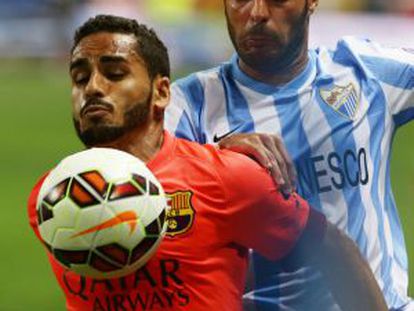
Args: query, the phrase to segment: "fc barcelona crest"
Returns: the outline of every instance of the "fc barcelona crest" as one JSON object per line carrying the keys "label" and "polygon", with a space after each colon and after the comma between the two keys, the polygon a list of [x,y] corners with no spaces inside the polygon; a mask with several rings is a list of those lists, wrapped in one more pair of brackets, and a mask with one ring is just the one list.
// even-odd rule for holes
{"label": "fc barcelona crest", "polygon": [[330,89],[320,89],[320,95],[324,102],[326,103],[338,113],[342,116],[350,120],[354,120],[359,107],[359,100],[354,86],[351,82],[346,86],[339,86],[335,85]]}
{"label": "fc barcelona crest", "polygon": [[178,191],[176,192],[167,194],[169,199],[170,207],[167,217],[168,222],[168,226],[166,234],[169,236],[173,236],[187,232],[191,227],[193,223],[194,219],[195,211],[192,205],[192,197],[193,193],[190,191]]}

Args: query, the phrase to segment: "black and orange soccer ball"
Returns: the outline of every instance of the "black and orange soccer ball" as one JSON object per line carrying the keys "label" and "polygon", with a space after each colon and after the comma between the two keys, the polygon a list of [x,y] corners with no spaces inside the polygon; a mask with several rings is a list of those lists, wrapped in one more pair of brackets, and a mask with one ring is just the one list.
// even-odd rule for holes
{"label": "black and orange soccer ball", "polygon": [[135,157],[125,152],[107,148],[94,148],[71,155],[62,160],[48,175],[41,187],[36,205],[39,230],[43,242],[60,264],[78,274],[94,278],[108,278],[119,277],[129,274],[145,264],[157,248],[166,231],[167,200],[163,188],[145,164]]}

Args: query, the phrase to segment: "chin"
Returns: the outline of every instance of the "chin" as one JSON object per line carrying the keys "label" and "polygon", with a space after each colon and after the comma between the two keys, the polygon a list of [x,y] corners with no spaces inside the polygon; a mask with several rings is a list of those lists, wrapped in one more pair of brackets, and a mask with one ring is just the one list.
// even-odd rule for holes
{"label": "chin", "polygon": [[110,128],[119,127],[120,126],[109,120],[106,118],[89,118],[81,122],[81,127],[82,131],[101,131],[102,129],[106,129]]}
{"label": "chin", "polygon": [[102,115],[96,114],[98,115],[93,115],[88,117],[84,119],[82,123],[89,127],[106,126],[112,126],[113,124],[112,120],[106,115]]}

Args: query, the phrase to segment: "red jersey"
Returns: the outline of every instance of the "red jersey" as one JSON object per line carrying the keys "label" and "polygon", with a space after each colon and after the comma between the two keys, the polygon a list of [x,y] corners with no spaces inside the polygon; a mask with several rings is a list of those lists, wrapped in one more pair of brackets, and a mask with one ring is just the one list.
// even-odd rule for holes
{"label": "red jersey", "polygon": [[[307,223],[310,208],[297,194],[284,199],[268,173],[252,160],[242,155],[228,151],[219,150],[210,145],[201,145],[172,137],[165,133],[163,147],[147,165],[156,176],[171,199],[171,208],[168,231],[155,254],[144,267],[132,274],[118,279],[96,280],[74,274],[63,267],[48,253],[49,260],[58,281],[65,294],[68,310],[84,311],[181,310],[201,311],[205,310],[236,311],[242,309],[242,296],[245,284],[249,247],[271,259],[281,259],[292,249]],[[29,211],[30,223],[39,238],[39,234],[35,208],[37,196],[43,180],[41,180],[32,191],[29,201]]]}

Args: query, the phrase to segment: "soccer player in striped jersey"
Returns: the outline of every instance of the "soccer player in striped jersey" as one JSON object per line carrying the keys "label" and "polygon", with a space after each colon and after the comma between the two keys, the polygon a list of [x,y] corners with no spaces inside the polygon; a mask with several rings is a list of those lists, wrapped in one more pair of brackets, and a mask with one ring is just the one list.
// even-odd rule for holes
{"label": "soccer player in striped jersey", "polygon": [[[226,63],[210,70],[195,73],[173,84],[172,104],[167,110],[166,127],[177,136],[202,143],[216,143],[221,139],[220,145],[248,154],[269,168],[275,179],[289,191],[291,176],[287,151],[296,167],[298,192],[354,240],[369,263],[381,287],[390,309],[397,310],[414,310],[414,306],[407,294],[408,280],[407,274],[408,264],[403,234],[391,188],[389,161],[394,134],[399,127],[412,120],[414,116],[414,54],[407,49],[386,47],[366,39],[347,37],[339,40],[335,49],[308,49],[308,33],[309,19],[317,5],[318,0],[224,0],[226,18],[230,37],[237,53]],[[245,294],[245,304],[255,310],[339,310],[324,279],[312,268],[304,266],[294,271],[284,272],[278,262],[271,262],[254,253],[253,276],[253,289]],[[261,133],[247,135],[239,133]]]}

